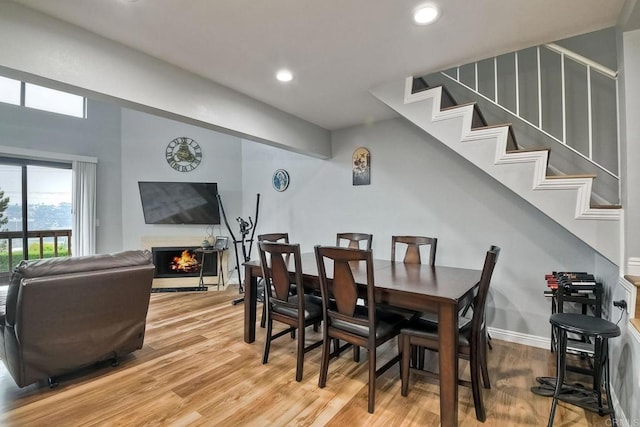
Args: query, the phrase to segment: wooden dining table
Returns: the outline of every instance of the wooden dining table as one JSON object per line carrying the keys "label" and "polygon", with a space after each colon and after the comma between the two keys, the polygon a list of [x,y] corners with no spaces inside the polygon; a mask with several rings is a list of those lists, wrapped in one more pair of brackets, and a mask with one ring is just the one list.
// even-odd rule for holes
{"label": "wooden dining table", "polygon": [[[439,324],[440,411],[442,426],[457,426],[458,422],[458,313],[473,297],[473,292],[481,277],[481,270],[419,264],[408,264],[386,260],[374,259],[374,272],[376,304],[385,304],[416,311],[437,313]],[[244,294],[244,342],[251,343],[255,341],[256,325],[257,282],[262,273],[260,262],[256,260],[245,263]],[[314,253],[305,253],[301,255],[303,279],[306,287],[319,289],[318,270]],[[353,272],[356,283],[366,286],[366,268],[355,266]],[[327,268],[329,276],[332,268]]]}

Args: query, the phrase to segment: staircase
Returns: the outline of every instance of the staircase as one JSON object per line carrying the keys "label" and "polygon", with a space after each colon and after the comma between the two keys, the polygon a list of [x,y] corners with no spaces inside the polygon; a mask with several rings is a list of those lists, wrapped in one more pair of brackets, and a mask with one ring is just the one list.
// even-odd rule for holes
{"label": "staircase", "polygon": [[594,175],[568,175],[546,176],[550,150],[523,150],[518,148],[510,125],[488,126],[474,103],[455,105],[441,85],[417,92],[413,91],[414,77],[409,77],[403,81],[393,82],[371,90],[372,94],[395,111],[449,147],[510,189],[611,261],[617,264],[619,260],[620,232],[622,210],[617,205],[605,206],[591,206],[590,202]]}

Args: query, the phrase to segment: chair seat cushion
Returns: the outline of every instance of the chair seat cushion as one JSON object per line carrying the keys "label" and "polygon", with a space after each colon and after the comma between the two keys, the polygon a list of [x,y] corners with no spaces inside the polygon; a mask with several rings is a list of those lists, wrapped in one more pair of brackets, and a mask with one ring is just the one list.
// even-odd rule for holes
{"label": "chair seat cushion", "polygon": [[[376,313],[377,318],[376,339],[399,333],[400,329],[407,324],[407,320],[403,315],[377,310]],[[331,326],[353,334],[365,337],[369,336],[369,327],[355,324],[338,319],[331,319]],[[366,321],[366,307],[356,307],[356,316]]]}
{"label": "chair seat cushion", "polygon": [[[426,339],[436,341],[438,341],[438,324],[424,319],[419,318],[417,319],[412,319],[408,327],[401,330],[402,334]],[[460,346],[470,346],[471,334],[471,321],[468,322],[459,327],[458,342]],[[461,323],[463,321],[459,319]]]}
{"label": "chair seat cushion", "polygon": [[[314,296],[316,295],[303,294],[305,301],[305,319],[318,319],[322,317],[322,303],[320,297]],[[280,314],[291,317],[297,317],[298,309],[276,303],[273,304],[273,311]],[[298,304],[298,294],[289,298],[289,303],[296,305]]]}
{"label": "chair seat cushion", "polygon": [[[427,323],[431,323],[433,325],[437,327],[438,322],[439,322],[437,313],[428,312],[419,313],[419,316],[413,319],[420,318],[418,319],[422,321]],[[465,316],[459,315],[458,320],[459,328],[463,328],[472,322],[472,318],[468,316],[469,315]]]}
{"label": "chair seat cushion", "polygon": [[419,317],[422,313],[417,311],[388,305],[379,305],[376,307],[379,312],[386,313],[391,313],[403,316],[406,319],[410,319],[415,317]]}
{"label": "chair seat cushion", "polygon": [[555,326],[566,330],[569,332],[585,335],[607,337],[618,337],[621,333],[620,328],[615,324],[605,319],[576,313],[556,313],[551,316],[550,323]]}

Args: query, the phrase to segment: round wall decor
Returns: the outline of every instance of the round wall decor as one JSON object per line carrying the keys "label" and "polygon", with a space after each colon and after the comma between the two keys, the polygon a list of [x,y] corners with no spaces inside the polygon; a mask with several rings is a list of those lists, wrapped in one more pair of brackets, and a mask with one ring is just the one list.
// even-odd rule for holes
{"label": "round wall decor", "polygon": [[274,173],[272,179],[272,184],[275,190],[279,192],[285,191],[288,187],[290,182],[290,178],[288,172],[283,169],[277,169]]}
{"label": "round wall decor", "polygon": [[180,172],[189,172],[195,169],[200,163],[202,159],[202,152],[198,143],[193,139],[186,137],[177,137],[170,142],[167,147],[165,152],[165,156],[168,163],[172,168]]}

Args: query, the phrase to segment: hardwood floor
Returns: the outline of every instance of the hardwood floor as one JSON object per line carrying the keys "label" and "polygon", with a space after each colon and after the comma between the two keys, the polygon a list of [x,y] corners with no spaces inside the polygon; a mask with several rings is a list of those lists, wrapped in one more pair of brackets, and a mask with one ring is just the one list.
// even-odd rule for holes
{"label": "hardwood floor", "polygon": [[[243,343],[243,305],[234,306],[229,302],[237,296],[237,288],[218,292],[170,293],[152,294],[144,348],[125,358],[116,369],[107,364],[63,379],[57,388],[51,389],[44,383],[18,389],[4,367],[0,367],[0,426],[140,426],[144,425],[199,426],[280,426],[287,425],[372,426],[435,426],[439,424],[438,384],[424,377],[412,376],[408,398],[400,395],[399,369],[392,368],[378,379],[375,414],[367,414],[367,373],[366,352],[362,352],[360,363],[354,363],[350,351],[331,363],[326,388],[317,388],[321,350],[316,349],[306,355],[303,382],[295,382],[295,342],[284,336],[272,343],[269,364],[261,365],[265,329],[258,328],[256,343]],[[554,359],[549,351],[494,340],[488,359],[493,389],[484,392],[488,420],[483,424],[476,421],[470,389],[459,387],[459,418],[461,426],[546,426],[551,400],[529,392],[537,376],[553,376],[555,371]],[[555,426],[606,426],[608,418],[561,403],[556,414]],[[384,350],[396,351],[393,343],[379,350],[379,365],[385,362]],[[308,342],[319,337],[308,328]],[[468,375],[467,362],[461,362],[461,369]]]}

